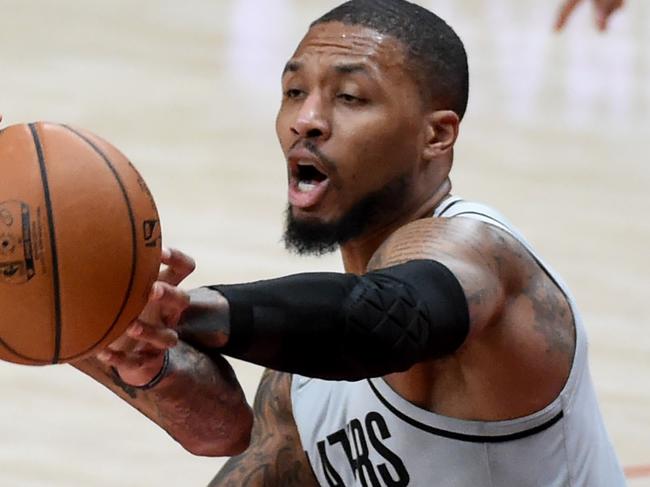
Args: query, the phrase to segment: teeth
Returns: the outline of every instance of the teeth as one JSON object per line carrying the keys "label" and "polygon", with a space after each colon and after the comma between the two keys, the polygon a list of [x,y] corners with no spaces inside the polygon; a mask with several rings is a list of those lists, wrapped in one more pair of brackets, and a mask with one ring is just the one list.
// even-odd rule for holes
{"label": "teeth", "polygon": [[306,181],[299,181],[298,184],[298,190],[302,192],[309,192],[313,190],[316,186],[314,183]]}

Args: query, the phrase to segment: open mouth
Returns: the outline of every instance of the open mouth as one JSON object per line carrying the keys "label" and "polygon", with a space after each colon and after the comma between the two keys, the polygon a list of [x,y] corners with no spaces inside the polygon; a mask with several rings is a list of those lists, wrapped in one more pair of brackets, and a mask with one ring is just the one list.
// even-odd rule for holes
{"label": "open mouth", "polygon": [[313,190],[321,183],[327,179],[327,175],[318,170],[314,165],[307,163],[298,163],[296,172],[297,184],[297,189],[301,192],[309,192]]}
{"label": "open mouth", "polygon": [[328,175],[320,170],[318,166],[311,162],[306,160],[301,160],[295,164],[292,171],[289,189],[289,200],[292,206],[305,209],[315,206],[321,201],[325,194],[329,183],[329,179]]}

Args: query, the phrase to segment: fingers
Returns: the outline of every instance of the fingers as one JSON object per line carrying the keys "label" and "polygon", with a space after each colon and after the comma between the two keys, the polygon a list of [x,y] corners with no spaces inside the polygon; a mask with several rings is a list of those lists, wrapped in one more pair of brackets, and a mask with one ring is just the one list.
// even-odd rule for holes
{"label": "fingers", "polygon": [[176,325],[180,316],[189,305],[191,299],[187,293],[166,283],[156,282],[153,286],[148,304],[136,321],[132,323],[125,333],[110,345],[112,350],[137,351],[144,343],[159,349],[171,348],[177,344],[178,338],[176,331],[167,327]]}
{"label": "fingers", "polygon": [[606,30],[610,16],[617,10],[621,8],[624,2],[621,0],[610,0],[605,2],[600,1],[596,8],[596,26],[601,32]]}
{"label": "fingers", "polygon": [[156,281],[152,288],[152,295],[151,297],[153,301],[157,301],[161,304],[164,304],[167,308],[176,307],[183,311],[188,305],[189,307],[190,297],[186,292],[175,286],[163,281]]}
{"label": "fingers", "polygon": [[131,325],[122,339],[130,341],[132,346],[125,348],[118,347],[116,342],[97,354],[97,359],[107,366],[113,367],[123,382],[130,385],[140,387],[150,383],[160,372],[164,366],[165,360],[165,350],[172,348],[178,343],[178,336],[175,331],[165,327],[150,325],[137,321]]}
{"label": "fingers", "polygon": [[138,320],[130,326],[126,334],[133,339],[137,340],[158,350],[163,350],[171,348],[177,345],[178,341],[178,335],[176,331],[169,328],[151,325],[145,323]]}
{"label": "fingers", "polygon": [[558,31],[562,30],[566,24],[568,19],[575,9],[583,0],[567,0],[561,7],[555,25],[555,30]]}
{"label": "fingers", "polygon": [[600,10],[596,12],[596,25],[598,30],[602,32],[603,31],[605,31],[607,27],[607,23],[609,15],[603,11]]}
{"label": "fingers", "polygon": [[[165,282],[159,281],[153,284],[150,300],[150,309],[143,312],[141,319],[146,322],[153,323],[160,321],[169,326],[176,326],[181,314],[190,304],[190,298],[188,294],[182,290]],[[154,315],[149,313],[155,309]]]}
{"label": "fingers", "polygon": [[[597,28],[601,31],[606,30],[609,19],[615,11],[622,7],[623,3],[623,0],[593,0],[595,16],[595,21]],[[558,14],[555,25],[555,30],[559,31],[563,29],[574,10],[583,0],[567,0],[562,5]]]}
{"label": "fingers", "polygon": [[175,286],[183,280],[194,270],[195,264],[192,258],[175,249],[163,249],[162,262],[168,267],[160,273],[159,281],[154,282],[147,305],[138,319],[127,329],[126,333],[97,355],[100,361],[119,370],[119,374],[124,378],[128,377],[127,383],[134,384],[160,370],[164,350],[172,348],[178,344],[178,333],[168,326],[176,326],[182,313],[190,305],[190,296]]}
{"label": "fingers", "polygon": [[176,249],[166,248],[162,251],[161,259],[163,264],[167,266],[160,274],[158,279],[173,285],[178,285],[188,276],[193,272],[196,266],[194,259],[180,251]]}
{"label": "fingers", "polygon": [[143,368],[151,368],[153,371],[156,367],[160,368],[163,358],[163,351],[150,349],[136,352],[128,352],[107,348],[98,354],[97,358],[106,365],[121,369],[120,372],[130,370],[140,370],[144,372]]}

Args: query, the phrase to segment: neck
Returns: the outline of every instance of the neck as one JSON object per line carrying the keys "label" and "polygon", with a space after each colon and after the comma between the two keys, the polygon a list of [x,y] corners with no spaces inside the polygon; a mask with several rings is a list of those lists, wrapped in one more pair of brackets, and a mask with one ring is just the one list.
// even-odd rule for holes
{"label": "neck", "polygon": [[430,216],[438,205],[451,193],[451,182],[447,178],[443,183],[425,199],[400,213],[398,217],[373,229],[361,236],[348,242],[341,246],[341,252],[345,271],[359,275],[365,273],[369,261],[378,248],[390,235],[403,226],[413,221]]}

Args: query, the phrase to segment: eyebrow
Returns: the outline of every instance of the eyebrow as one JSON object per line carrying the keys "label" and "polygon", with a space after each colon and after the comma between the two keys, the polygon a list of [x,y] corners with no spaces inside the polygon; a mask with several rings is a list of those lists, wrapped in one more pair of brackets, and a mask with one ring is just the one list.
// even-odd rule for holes
{"label": "eyebrow", "polygon": [[342,64],[338,64],[334,66],[334,70],[338,73],[342,74],[346,74],[361,73],[370,76],[370,71],[367,65],[363,63],[346,63]]}
{"label": "eyebrow", "polygon": [[[361,73],[371,77],[371,73],[368,67],[365,63],[342,63],[334,66],[335,71],[340,74],[346,74]],[[283,76],[290,72],[292,73],[297,72],[303,68],[303,63],[296,61],[288,61],[283,69],[282,76]]]}
{"label": "eyebrow", "polygon": [[296,72],[300,70],[303,66],[303,64],[297,61],[288,61],[283,70],[282,75],[283,76],[289,72]]}

